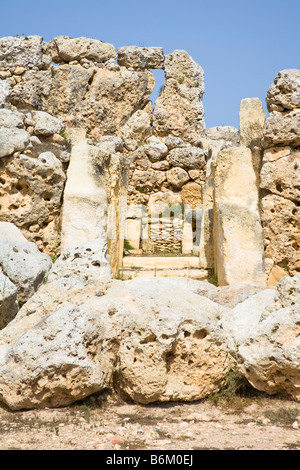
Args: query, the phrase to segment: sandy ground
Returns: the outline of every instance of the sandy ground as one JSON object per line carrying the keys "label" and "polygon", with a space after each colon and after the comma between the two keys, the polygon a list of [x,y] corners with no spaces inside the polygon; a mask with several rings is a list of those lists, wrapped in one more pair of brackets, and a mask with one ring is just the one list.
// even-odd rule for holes
{"label": "sandy ground", "polygon": [[20,411],[11,411],[3,407],[0,408],[0,450],[171,450],[300,450],[300,403],[282,399],[261,397],[208,400],[192,403],[175,403],[148,405],[131,404],[112,397],[95,396],[66,408]]}

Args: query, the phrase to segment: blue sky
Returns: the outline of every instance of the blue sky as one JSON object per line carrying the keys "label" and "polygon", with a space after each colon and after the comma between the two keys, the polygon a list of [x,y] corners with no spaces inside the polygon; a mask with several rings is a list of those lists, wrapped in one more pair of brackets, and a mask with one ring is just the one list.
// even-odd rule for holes
{"label": "blue sky", "polygon": [[[141,0],[114,1],[80,0],[11,0],[2,2],[0,23],[2,36],[29,35],[37,34],[43,36],[46,41],[58,35],[65,35],[73,37],[85,36],[111,43],[117,48],[126,45],[149,46],[161,46],[166,54],[176,49],[185,49],[204,69],[206,91],[204,96],[205,118],[207,128],[219,125],[232,125],[238,127],[238,117],[240,100],[247,97],[259,97],[265,106],[265,97],[268,89],[278,71],[288,68],[300,68],[300,0],[252,0],[248,2],[237,0],[171,0],[153,0],[145,2]],[[155,73],[158,90],[163,83],[163,72],[159,71]]]}

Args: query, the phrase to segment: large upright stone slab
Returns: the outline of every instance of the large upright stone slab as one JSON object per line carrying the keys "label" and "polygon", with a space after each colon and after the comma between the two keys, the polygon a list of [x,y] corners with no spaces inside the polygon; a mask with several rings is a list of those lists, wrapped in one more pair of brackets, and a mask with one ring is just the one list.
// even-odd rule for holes
{"label": "large upright stone slab", "polygon": [[204,111],[202,103],[202,98],[204,91],[204,72],[200,65],[198,65],[186,51],[179,50],[175,50],[165,57],[164,65],[165,73],[165,81],[164,86],[155,103],[154,111],[153,134],[161,137],[165,137],[169,135],[180,137],[184,140],[192,143],[203,133],[205,128],[204,117]]}
{"label": "large upright stone slab", "polygon": [[226,285],[244,282],[260,285],[265,285],[264,259],[264,250],[263,235],[258,207],[258,190],[256,184],[256,177],[252,161],[251,150],[245,147],[230,147],[220,152],[213,171],[215,183],[214,196],[214,235],[215,257],[215,270],[218,277],[219,285]]}
{"label": "large upright stone slab", "polygon": [[104,188],[97,181],[89,148],[83,129],[73,129],[71,135],[71,140],[73,144],[64,195],[62,218],[61,249],[62,252],[75,247],[87,241],[105,237],[107,218],[106,216],[107,194]]}
{"label": "large upright stone slab", "polygon": [[259,184],[259,176],[263,152],[262,144],[263,140],[263,132],[266,118],[262,103],[258,98],[246,98],[242,100],[241,99],[239,116],[240,130],[240,143],[245,146],[251,149],[253,164],[256,174],[257,180],[257,184]]}

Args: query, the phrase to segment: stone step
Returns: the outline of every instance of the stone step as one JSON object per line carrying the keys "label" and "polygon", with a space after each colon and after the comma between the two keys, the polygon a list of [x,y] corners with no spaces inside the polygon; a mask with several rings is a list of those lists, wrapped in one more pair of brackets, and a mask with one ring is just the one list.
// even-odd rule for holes
{"label": "stone step", "polygon": [[142,256],[125,256],[123,259],[123,264],[122,269],[131,269],[131,268],[143,270],[165,270],[196,269],[200,269],[200,264],[199,257],[195,256],[162,256],[148,256],[150,257]]}
{"label": "stone step", "polygon": [[197,280],[206,281],[208,277],[208,271],[201,269],[186,268],[184,269],[163,269],[159,270],[155,269],[150,269],[146,270],[140,269],[119,269],[119,279],[126,280],[135,278],[156,277],[185,277]]}

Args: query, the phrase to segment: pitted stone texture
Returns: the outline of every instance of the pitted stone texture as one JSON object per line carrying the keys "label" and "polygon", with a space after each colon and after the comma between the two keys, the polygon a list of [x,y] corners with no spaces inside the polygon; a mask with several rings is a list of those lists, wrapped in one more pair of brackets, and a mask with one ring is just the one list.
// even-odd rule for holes
{"label": "pitted stone texture", "polygon": [[49,256],[40,252],[34,243],[17,239],[6,238],[8,233],[5,226],[3,239],[0,235],[0,265],[3,272],[18,289],[18,301],[23,304],[35,292],[42,283],[52,264]]}
{"label": "pitted stone texture", "polygon": [[287,146],[296,147],[300,146],[300,109],[298,108],[290,111],[280,113],[278,112],[271,112],[265,123],[263,144],[264,148],[267,148],[277,146]]}
{"label": "pitted stone texture", "polygon": [[171,135],[182,138],[185,141],[192,143],[197,136],[202,135],[205,129],[204,116],[204,111],[202,103],[202,98],[204,91],[204,73],[202,68],[189,55],[186,51],[176,50],[165,56],[165,81],[164,86],[155,102],[153,120],[153,134],[161,137],[165,137]]}
{"label": "pitted stone texture", "polygon": [[31,329],[20,336],[6,351],[5,357],[0,362],[0,400],[14,410],[32,408],[55,407],[68,405],[110,385],[112,370],[112,366],[101,352],[101,345],[105,329],[100,316],[81,309],[73,305],[69,305],[58,310],[43,319]]}
{"label": "pitted stone texture", "polygon": [[67,250],[56,260],[48,277],[49,282],[63,283],[75,278],[76,280],[80,279],[86,283],[90,283],[95,282],[100,279],[112,279],[112,273],[107,252],[107,244],[105,239],[96,239],[80,245],[72,249]]}
{"label": "pitted stone texture", "polygon": [[52,55],[52,61],[57,63],[64,62],[78,61],[82,59],[88,59],[95,62],[102,63],[107,61],[110,59],[115,59],[116,57],[115,49],[113,45],[99,40],[83,37],[73,38],[66,36],[57,36],[50,41],[47,46],[47,53]]}
{"label": "pitted stone texture", "polygon": [[[59,229],[60,221],[61,199],[66,178],[62,162],[50,151],[28,155],[22,154],[2,158],[3,164],[0,169],[0,179],[1,217],[3,221],[14,223],[20,228],[28,240],[36,242],[40,250],[50,253],[56,253],[60,242]],[[22,129],[17,129],[21,131],[27,133]],[[43,147],[41,142],[39,148]]]}
{"label": "pitted stone texture", "polygon": [[23,128],[24,126],[24,115],[21,113],[17,111],[13,111],[8,109],[0,109],[0,129],[1,127],[12,128],[14,127],[19,128]]}
{"label": "pitted stone texture", "polygon": [[212,127],[208,129],[207,129],[205,133],[207,138],[211,140],[224,140],[228,142],[232,142],[235,145],[239,144],[240,140],[240,134],[239,129],[232,126],[215,126],[217,127]]}
{"label": "pitted stone texture", "polygon": [[32,114],[34,125],[34,130],[37,135],[42,135],[46,136],[54,134],[59,134],[64,131],[65,126],[61,120],[56,118],[45,112],[41,111],[33,111]]}
{"label": "pitted stone texture", "polygon": [[270,258],[278,265],[287,269],[290,274],[294,275],[300,271],[300,254],[299,250],[300,240],[299,228],[300,224],[300,212],[296,202],[282,197],[275,194],[267,194],[262,198],[261,205],[261,215],[264,233],[265,245],[265,256]]}
{"label": "pitted stone texture", "polygon": [[11,155],[15,152],[20,152],[24,150],[28,146],[30,139],[30,134],[23,129],[12,127],[2,127],[0,130],[0,158],[6,156]]}
{"label": "pitted stone texture", "polygon": [[7,67],[24,66],[29,68],[42,66],[42,46],[43,38],[40,36],[26,36],[14,37],[10,36],[8,37],[4,37],[0,39],[0,67]]}
{"label": "pitted stone texture", "polygon": [[299,386],[300,344],[299,326],[300,320],[300,303],[272,312],[266,318],[259,322],[257,326],[253,328],[250,335],[239,345],[237,353],[237,362],[240,370],[251,384],[257,389],[272,395],[278,393],[283,394],[287,394],[296,400],[300,400]]}
{"label": "pitted stone texture", "polygon": [[151,134],[151,122],[149,116],[147,112],[143,110],[139,110],[134,113],[122,127],[120,130],[121,137],[125,140],[131,139],[141,142],[145,141]]}
{"label": "pitted stone texture", "polygon": [[117,60],[119,65],[124,67],[143,70],[146,69],[160,69],[164,67],[164,59],[163,48],[157,47],[145,47],[129,46],[125,46],[118,49],[117,54]]}
{"label": "pitted stone texture", "polygon": [[[0,399],[13,409],[63,406],[109,386],[114,386],[119,393],[141,403],[189,400],[197,400],[220,389],[229,368],[228,353],[222,331],[216,324],[228,310],[201,295],[209,290],[209,284],[182,278],[174,279],[139,279],[124,282],[115,280],[97,281],[93,284],[66,286],[52,282],[42,285],[38,292],[25,304],[16,317],[0,334]],[[115,379],[113,385],[111,381],[112,373]],[[22,385],[23,393],[17,394]]]}
{"label": "pitted stone texture", "polygon": [[275,147],[277,148],[267,150],[264,152],[263,163],[260,175],[260,187],[269,191],[272,193],[287,199],[300,202],[300,150],[294,150],[291,148],[282,149],[282,147]]}
{"label": "pitted stone texture", "polygon": [[182,187],[188,180],[189,182],[189,176],[187,172],[182,168],[178,167],[174,167],[167,171],[167,179],[168,183],[172,185],[173,187],[178,189]]}
{"label": "pitted stone texture", "polygon": [[154,88],[155,82],[152,72],[148,71],[111,70],[105,67],[93,67],[85,68],[81,65],[71,65],[67,63],[63,65],[52,66],[47,70],[28,70],[23,74],[21,82],[14,86],[11,95],[12,103],[18,107],[27,107],[47,112],[62,120],[66,126],[75,127],[85,127],[88,134],[96,138],[105,135],[118,135],[121,129],[132,115],[138,110],[142,110]]}
{"label": "pitted stone texture", "polygon": [[296,108],[300,108],[300,69],[286,69],[279,72],[276,76],[274,80],[267,93],[266,101],[267,105],[269,111],[280,111],[291,110]]}
{"label": "pitted stone texture", "polygon": [[186,147],[172,149],[169,154],[169,160],[171,165],[180,167],[186,169],[203,169],[206,164],[205,155],[203,149],[195,147],[189,146],[184,146]]}

